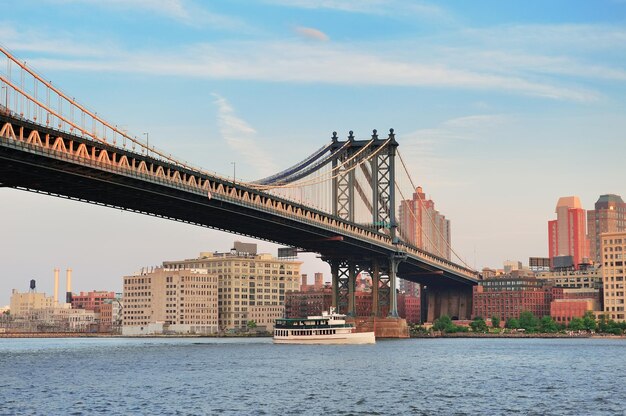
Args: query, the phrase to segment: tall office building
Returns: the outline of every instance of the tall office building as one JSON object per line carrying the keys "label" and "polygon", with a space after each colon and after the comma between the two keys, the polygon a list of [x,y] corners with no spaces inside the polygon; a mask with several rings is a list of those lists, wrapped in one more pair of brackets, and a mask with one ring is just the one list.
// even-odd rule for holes
{"label": "tall office building", "polygon": [[606,318],[621,322],[626,321],[625,309],[626,303],[626,269],[624,265],[626,254],[626,232],[616,232],[614,233],[602,233],[601,238],[602,272],[604,303],[604,310]]}
{"label": "tall office building", "polygon": [[412,199],[402,201],[399,208],[399,225],[401,236],[404,240],[428,252],[449,260],[451,256],[451,236],[450,221],[436,210],[434,201],[427,199],[421,187],[417,187],[416,191],[413,195]]}
{"label": "tall office building", "polygon": [[588,235],[590,242],[590,258],[597,263],[602,263],[602,258],[600,249],[601,245],[600,235],[603,233],[608,233],[626,231],[626,204],[619,195],[611,194],[601,195],[595,204],[595,209],[587,211],[587,219]]}
{"label": "tall office building", "polygon": [[563,268],[572,267],[577,269],[579,265],[587,261],[589,257],[589,241],[586,235],[586,215],[585,211],[581,206],[579,198],[575,196],[559,198],[556,208],[557,219],[548,222],[549,251],[549,256],[551,263],[554,268]]}

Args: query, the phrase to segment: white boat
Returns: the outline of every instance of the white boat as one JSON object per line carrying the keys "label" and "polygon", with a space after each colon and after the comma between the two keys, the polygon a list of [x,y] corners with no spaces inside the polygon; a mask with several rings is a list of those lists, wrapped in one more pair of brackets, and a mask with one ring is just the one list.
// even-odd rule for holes
{"label": "white boat", "polygon": [[330,313],[323,312],[321,316],[310,316],[306,318],[280,318],[275,320],[273,342],[277,344],[371,344],[375,343],[375,336],[374,332],[356,332],[356,327],[350,323],[346,323],[345,319],[346,315],[338,314],[331,308]]}

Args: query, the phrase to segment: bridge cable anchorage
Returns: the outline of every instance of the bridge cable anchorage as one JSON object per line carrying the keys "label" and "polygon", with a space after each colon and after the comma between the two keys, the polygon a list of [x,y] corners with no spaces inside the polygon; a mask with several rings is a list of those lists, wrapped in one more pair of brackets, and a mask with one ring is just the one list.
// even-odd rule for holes
{"label": "bridge cable anchorage", "polygon": [[[451,245],[443,235],[439,226],[438,228],[430,212],[426,210],[427,215],[432,225],[437,231],[439,235],[454,255],[470,270],[476,271],[466,263],[452,247]],[[413,189],[416,189],[416,187],[399,150],[397,153],[400,160],[402,166],[410,182]],[[421,203],[425,203],[418,192],[417,194],[418,198]],[[416,221],[417,219],[413,210],[409,209],[409,210]],[[403,200],[406,200],[401,191],[400,192]],[[433,241],[429,239],[430,243],[434,246]],[[420,227],[420,232],[423,233],[422,227]]]}

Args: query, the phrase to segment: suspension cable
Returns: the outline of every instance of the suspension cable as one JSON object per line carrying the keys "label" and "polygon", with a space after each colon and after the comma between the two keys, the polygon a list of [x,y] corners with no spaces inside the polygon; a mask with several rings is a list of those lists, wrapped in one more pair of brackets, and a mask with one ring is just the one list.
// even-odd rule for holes
{"label": "suspension cable", "polygon": [[336,167],[332,168],[329,172],[325,172],[309,179],[309,180],[282,185],[266,186],[250,185],[255,189],[264,190],[275,189],[298,188],[305,186],[309,186],[325,182],[336,178],[343,174],[349,173],[357,167],[366,162],[376,155],[389,143],[390,139],[387,139],[380,147],[366,158],[361,159],[358,163],[354,164],[344,171],[340,171],[341,168],[350,163],[368,148],[375,140],[370,140],[367,144],[352,156],[344,161]]}
{"label": "suspension cable", "polygon": [[[438,233],[447,246],[451,251],[468,269],[473,270],[458,254],[452,247],[448,241],[443,235],[440,228],[436,226],[436,224],[429,210],[425,210],[428,217],[435,230],[437,230]],[[416,187],[404,161],[399,151],[397,153],[399,157],[401,163],[410,182],[413,189],[416,189]],[[423,204],[425,202],[418,193],[416,193],[419,201]],[[423,233],[422,227],[420,225],[420,232]]]}

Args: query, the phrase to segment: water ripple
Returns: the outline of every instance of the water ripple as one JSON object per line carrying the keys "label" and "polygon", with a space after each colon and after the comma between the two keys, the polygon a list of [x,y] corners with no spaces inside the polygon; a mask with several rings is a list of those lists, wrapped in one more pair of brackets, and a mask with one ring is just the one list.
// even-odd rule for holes
{"label": "water ripple", "polygon": [[603,415],[623,414],[623,398],[626,392],[626,341],[597,339],[552,340],[530,339],[453,339],[388,341],[366,346],[275,346],[267,339],[0,339],[0,415],[126,415],[131,414],[214,415],[313,415],[326,414],[349,415],[378,415],[397,414],[420,415],[518,414]]}

